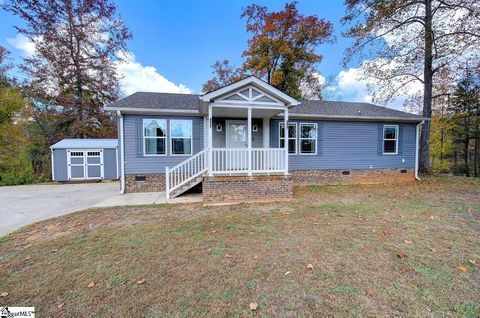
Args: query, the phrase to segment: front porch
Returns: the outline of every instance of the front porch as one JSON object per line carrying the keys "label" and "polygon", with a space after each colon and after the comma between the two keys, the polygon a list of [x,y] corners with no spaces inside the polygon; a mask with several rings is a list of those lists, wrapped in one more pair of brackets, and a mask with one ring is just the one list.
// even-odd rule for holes
{"label": "front porch", "polygon": [[289,175],[288,166],[289,142],[284,142],[280,147],[272,148],[270,142],[270,119],[277,117],[282,118],[283,124],[283,136],[288,136],[288,121],[289,107],[298,103],[293,99],[260,80],[255,78],[249,78],[244,82],[239,82],[206,94],[201,97],[204,116],[204,149],[181,163],[171,168],[166,167],[166,188],[167,198],[178,195],[195,185],[203,181],[204,177],[237,176],[253,177],[263,175]]}

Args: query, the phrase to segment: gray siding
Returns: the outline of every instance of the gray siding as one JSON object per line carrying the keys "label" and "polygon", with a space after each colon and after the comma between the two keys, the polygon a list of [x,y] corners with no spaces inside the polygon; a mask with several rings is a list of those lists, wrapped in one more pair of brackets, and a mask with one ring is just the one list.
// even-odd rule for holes
{"label": "gray siding", "polygon": [[[170,156],[170,123],[168,119],[191,119],[193,130],[193,154],[194,154],[204,149],[203,138],[203,117],[199,116],[158,116],[136,115],[124,115],[124,128],[125,150],[124,154],[125,158],[125,174],[146,173],[164,173],[166,167],[171,167],[185,160],[189,156]],[[142,125],[142,118],[152,118],[167,119],[167,156],[143,156],[143,139],[137,137],[142,131],[143,127],[138,125]]]}
{"label": "gray siding", "polygon": [[[289,160],[289,170],[300,170],[331,169],[357,169],[380,168],[414,168],[415,162],[415,125],[411,124],[399,124],[400,128],[399,139],[399,155],[384,155],[379,152],[379,129],[384,123],[372,122],[354,122],[324,121],[290,120],[290,122],[294,122],[317,123],[319,130],[317,143],[318,147],[317,155],[290,155]],[[270,124],[270,146],[273,148],[279,148],[279,120],[272,120]]]}
{"label": "gray siding", "polygon": [[65,149],[54,149],[53,152],[54,177],[53,181],[67,181],[68,179],[67,164],[67,153]]}
{"label": "gray siding", "polygon": [[118,168],[117,167],[117,149],[104,149],[103,151],[104,167],[104,179],[109,180],[114,180],[118,178],[117,175]]}
{"label": "gray siding", "polygon": [[[248,121],[245,119],[239,119],[217,118],[213,118],[212,141],[213,147],[222,148],[226,147],[226,131],[225,120],[241,120]],[[258,128],[258,132],[252,132],[252,148],[263,148],[263,120],[254,118],[252,121],[252,125],[257,123]],[[217,122],[222,124],[222,132],[218,132],[216,129]]]}

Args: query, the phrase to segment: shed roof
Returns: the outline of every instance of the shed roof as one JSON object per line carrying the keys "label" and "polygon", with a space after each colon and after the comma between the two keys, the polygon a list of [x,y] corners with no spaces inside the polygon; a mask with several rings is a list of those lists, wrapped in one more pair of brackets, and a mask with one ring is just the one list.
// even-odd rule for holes
{"label": "shed roof", "polygon": [[112,148],[116,148],[118,145],[118,139],[64,139],[56,143],[51,146],[51,149],[93,149]]}

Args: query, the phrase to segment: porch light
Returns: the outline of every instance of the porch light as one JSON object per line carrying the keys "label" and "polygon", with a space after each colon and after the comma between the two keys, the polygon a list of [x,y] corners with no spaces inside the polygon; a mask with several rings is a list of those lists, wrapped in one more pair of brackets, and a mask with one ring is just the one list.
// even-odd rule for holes
{"label": "porch light", "polygon": [[216,130],[217,132],[221,132],[222,130],[222,124],[221,123],[217,123],[216,126]]}
{"label": "porch light", "polygon": [[258,132],[258,125],[257,124],[253,124],[252,129],[253,132]]}

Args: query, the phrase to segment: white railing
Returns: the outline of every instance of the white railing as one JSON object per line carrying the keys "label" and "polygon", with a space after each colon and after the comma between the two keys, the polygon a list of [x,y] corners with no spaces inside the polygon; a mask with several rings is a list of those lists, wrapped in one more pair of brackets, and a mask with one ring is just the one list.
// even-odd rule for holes
{"label": "white railing", "polygon": [[172,192],[184,185],[190,181],[203,174],[207,169],[207,157],[208,149],[205,149],[200,152],[171,168],[166,167],[166,198],[169,199]]}
{"label": "white railing", "polygon": [[244,174],[249,172],[249,156],[251,159],[251,173],[269,173],[286,172],[285,149],[281,148],[253,148],[250,150],[243,148],[212,148],[212,174]]}

